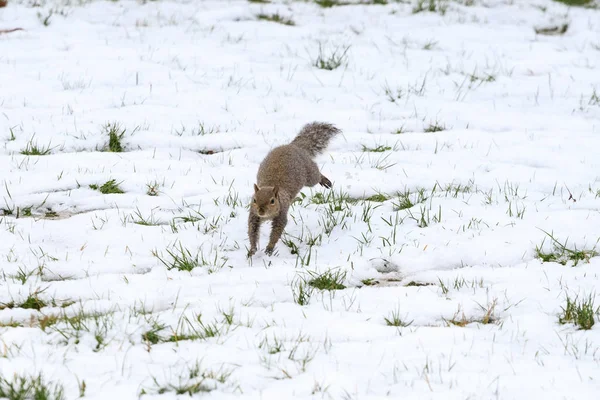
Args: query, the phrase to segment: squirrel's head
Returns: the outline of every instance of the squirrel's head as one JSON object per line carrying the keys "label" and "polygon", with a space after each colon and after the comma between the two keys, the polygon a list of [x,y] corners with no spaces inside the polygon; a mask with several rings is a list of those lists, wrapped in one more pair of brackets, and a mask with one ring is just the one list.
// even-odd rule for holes
{"label": "squirrel's head", "polygon": [[278,215],[280,210],[278,187],[266,187],[260,188],[254,183],[254,193],[251,206],[253,212],[261,218],[267,219],[271,219]]}

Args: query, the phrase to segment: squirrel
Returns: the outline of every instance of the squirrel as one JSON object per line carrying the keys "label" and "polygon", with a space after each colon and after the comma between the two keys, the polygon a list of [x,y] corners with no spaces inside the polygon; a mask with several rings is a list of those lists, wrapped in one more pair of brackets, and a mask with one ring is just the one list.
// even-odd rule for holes
{"label": "squirrel", "polygon": [[319,122],[305,124],[291,143],[274,148],[267,155],[260,165],[258,171],[248,219],[248,231],[250,246],[248,257],[253,256],[257,250],[260,226],[264,221],[272,220],[272,227],[269,242],[264,252],[268,255],[272,255],[276,244],[279,240],[287,223],[288,210],[292,201],[303,187],[312,187],[318,184],[330,189],[333,183],[322,174],[313,159],[327,148],[330,140],[341,131],[331,124]]}

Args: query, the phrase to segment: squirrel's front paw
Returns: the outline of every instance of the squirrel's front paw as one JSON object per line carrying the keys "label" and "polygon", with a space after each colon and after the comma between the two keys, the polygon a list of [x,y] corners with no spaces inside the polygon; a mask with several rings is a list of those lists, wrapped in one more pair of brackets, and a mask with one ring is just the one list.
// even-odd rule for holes
{"label": "squirrel's front paw", "polygon": [[257,248],[252,248],[248,250],[247,257],[248,258],[252,257],[256,252],[257,250]]}
{"label": "squirrel's front paw", "polygon": [[266,255],[271,256],[273,254],[274,250],[274,245],[273,247],[269,246],[267,246],[267,248],[265,250],[265,254],[268,254]]}

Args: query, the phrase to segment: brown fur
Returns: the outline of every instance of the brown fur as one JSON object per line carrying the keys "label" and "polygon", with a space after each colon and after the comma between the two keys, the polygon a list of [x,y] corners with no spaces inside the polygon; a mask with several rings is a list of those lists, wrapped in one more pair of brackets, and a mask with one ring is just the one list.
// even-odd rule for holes
{"label": "brown fur", "polygon": [[289,144],[277,147],[270,151],[260,165],[257,175],[257,182],[254,186],[254,192],[248,220],[248,232],[250,244],[249,257],[257,252],[260,225],[267,220],[272,220],[272,228],[269,242],[265,251],[269,255],[273,253],[274,248],[281,236],[287,223],[287,215],[291,202],[303,187],[311,187],[319,184],[328,188],[332,187],[331,181],[322,175],[313,158],[324,151],[331,138],[341,131],[330,124],[314,122],[304,126],[294,140]]}

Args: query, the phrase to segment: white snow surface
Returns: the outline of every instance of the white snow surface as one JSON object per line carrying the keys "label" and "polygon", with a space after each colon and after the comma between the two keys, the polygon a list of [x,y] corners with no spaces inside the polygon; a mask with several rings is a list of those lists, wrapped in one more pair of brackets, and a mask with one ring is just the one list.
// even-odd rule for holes
{"label": "white snow surface", "polygon": [[[192,396],[210,399],[597,399],[600,392],[600,322],[586,330],[558,322],[567,297],[598,298],[600,258],[594,255],[600,230],[600,11],[543,0],[448,2],[446,12],[413,12],[414,2],[322,8],[312,2],[256,3],[245,1],[87,1],[83,2],[11,0],[0,12],[0,29],[23,28],[0,36],[0,198],[2,211],[0,235],[0,378],[43,375],[44,381],[63,386],[65,399],[86,399],[188,398],[176,388],[204,389]],[[344,131],[316,161],[335,188],[307,187],[292,208],[284,237],[298,246],[296,255],[281,240],[273,257],[263,254],[270,228],[262,226],[260,252],[248,261],[247,214],[258,165],[271,147],[290,141],[306,122],[331,122]],[[329,270],[345,274],[342,290],[314,290],[306,305],[294,301],[302,282]],[[553,250],[550,235],[587,255],[577,263],[541,262],[535,249]],[[332,71],[314,67],[320,45],[325,55],[348,48],[343,64]],[[124,128],[123,152],[107,152],[108,135],[102,126],[114,122]],[[191,271],[166,268],[181,248],[200,261]],[[124,194],[104,194],[89,187],[115,179]],[[534,28],[563,24],[570,24],[565,35],[538,35]],[[262,12],[293,19],[293,27],[257,18]],[[318,200],[333,194],[351,197],[338,208]],[[43,301],[41,309],[20,307],[30,297]],[[51,151],[46,155],[20,154],[33,146]],[[403,192],[416,204],[399,210]],[[387,196],[384,202],[364,200],[378,193]],[[409,326],[388,326],[395,315]],[[446,130],[428,133],[426,127],[437,124]]]}

